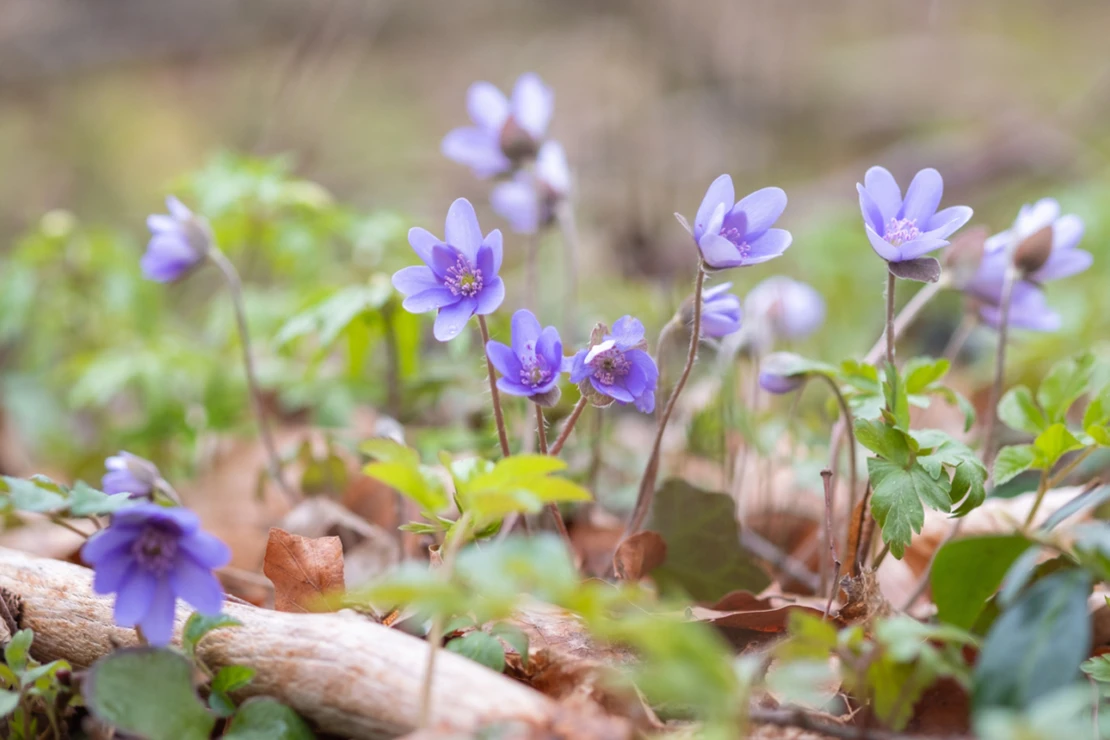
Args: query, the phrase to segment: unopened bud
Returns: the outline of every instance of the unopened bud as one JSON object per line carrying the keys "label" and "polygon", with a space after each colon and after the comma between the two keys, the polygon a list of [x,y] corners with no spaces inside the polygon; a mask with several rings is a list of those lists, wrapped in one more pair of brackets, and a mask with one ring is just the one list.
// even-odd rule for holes
{"label": "unopened bud", "polygon": [[1041,268],[1047,261],[1052,252],[1053,244],[1053,231],[1052,226],[1048,225],[1035,232],[1021,241],[1014,250],[1013,261],[1016,268],[1023,274],[1029,274]]}
{"label": "unopened bud", "polygon": [[515,164],[535,157],[538,151],[538,145],[534,138],[522,127],[516,121],[513,117],[509,115],[502,129],[499,142],[502,152]]}

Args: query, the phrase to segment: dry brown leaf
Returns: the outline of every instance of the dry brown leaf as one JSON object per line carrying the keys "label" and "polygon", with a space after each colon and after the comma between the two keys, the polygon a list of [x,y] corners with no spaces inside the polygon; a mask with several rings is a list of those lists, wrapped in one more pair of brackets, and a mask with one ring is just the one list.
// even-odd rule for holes
{"label": "dry brown leaf", "polygon": [[823,614],[823,609],[796,603],[776,605],[771,598],[759,597],[747,591],[735,591],[724,596],[711,607],[692,607],[687,611],[691,619],[713,625],[721,631],[736,650],[743,651],[761,648],[769,641],[785,634],[791,613],[799,612],[820,618]]}
{"label": "dry brown leaf", "polygon": [[970,730],[970,698],[967,691],[954,680],[950,678],[941,678],[925,691],[914,707],[914,713],[906,729],[911,732],[931,735],[950,736],[966,735]]}
{"label": "dry brown leaf", "polygon": [[343,549],[339,537],[307,538],[292,534],[278,528],[270,528],[263,568],[264,573],[275,586],[275,610],[290,612],[304,612],[315,611],[323,596],[344,587]]}
{"label": "dry brown leaf", "polygon": [[649,574],[653,570],[663,564],[666,558],[667,550],[666,542],[659,533],[650,530],[636,533],[621,542],[613,556],[613,565],[618,577],[628,581],[637,581]]}

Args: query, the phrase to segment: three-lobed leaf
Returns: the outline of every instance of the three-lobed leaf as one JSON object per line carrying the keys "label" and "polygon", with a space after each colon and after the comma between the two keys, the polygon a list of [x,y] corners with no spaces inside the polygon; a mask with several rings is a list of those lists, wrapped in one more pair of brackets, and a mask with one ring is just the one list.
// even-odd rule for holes
{"label": "three-lobed leaf", "polygon": [[1068,452],[1083,448],[1085,445],[1072,434],[1063,423],[1054,423],[1037,436],[1032,444],[1037,456],[1037,466],[1049,470],[1057,463],[1062,456]]}
{"label": "three-lobed leaf", "polygon": [[914,534],[920,532],[924,522],[924,505],[947,513],[951,509],[950,484],[945,476],[935,477],[925,468],[915,462],[907,469],[880,458],[869,458],[868,469],[872,484],[871,511],[881,528],[883,539],[890,547],[891,554],[900,559]]}

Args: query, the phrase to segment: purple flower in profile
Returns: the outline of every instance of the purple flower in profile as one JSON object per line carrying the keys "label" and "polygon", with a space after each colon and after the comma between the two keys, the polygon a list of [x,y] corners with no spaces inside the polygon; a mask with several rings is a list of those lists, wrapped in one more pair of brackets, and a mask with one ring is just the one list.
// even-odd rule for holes
{"label": "purple flower in profile", "polygon": [[108,471],[102,478],[102,490],[108,494],[128,493],[134,498],[150,497],[161,479],[161,475],[157,467],[149,461],[122,450],[116,455],[105,459],[105,467]]}
{"label": "purple flower in profile", "polygon": [[474,126],[457,128],[449,132],[442,141],[441,150],[447,157],[471,168],[478,177],[487,177],[509,171],[517,161],[532,156],[543,139],[553,111],[554,94],[537,75],[528,72],[517,79],[510,100],[495,86],[487,82],[475,82],[469,89],[467,95],[467,107]]}
{"label": "purple flower in profile", "polygon": [[972,209],[965,206],[953,206],[937,211],[943,192],[942,176],[933,168],[923,169],[916,174],[903,198],[900,188],[891,173],[883,167],[875,166],[866,171],[863,185],[856,183],[867,235],[875,252],[890,263],[917,259],[948,244],[947,238],[966,223],[972,216]]}
{"label": "purple flower in profile", "polygon": [[561,341],[555,326],[543,328],[538,320],[530,311],[521,309],[512,316],[511,347],[496,341],[487,342],[486,349],[492,363],[502,376],[497,382],[498,388],[507,394],[527,397],[535,403],[546,406],[553,405],[558,399],[558,382],[564,360]]}
{"label": "purple flower in profile", "polygon": [[503,302],[506,288],[498,273],[502,263],[502,234],[496,228],[483,238],[473,206],[466,199],[460,198],[453,202],[448,212],[445,227],[445,239],[441,240],[423,228],[413,227],[408,234],[410,245],[427,266],[405,267],[393,275],[392,282],[396,289],[406,296],[402,306],[409,312],[420,313],[436,309],[438,313],[434,325],[434,336],[441,341],[447,341],[458,335],[472,315],[489,315]]}
{"label": "purple flower in profile", "polygon": [[769,187],[753,192],[736,203],[733,183],[730,175],[721,175],[709,187],[697,212],[692,233],[706,264],[712,268],[721,269],[759,264],[779,256],[790,246],[792,239],[790,232],[782,229],[771,228],[787,206],[786,192],[776,187]]}
{"label": "purple flower in profile", "polygon": [[739,298],[733,294],[728,292],[732,285],[732,282],[725,282],[703,292],[703,297],[701,323],[701,336],[711,338],[718,339],[739,330],[741,326],[742,314],[741,304]]}
{"label": "purple flower in profile", "polygon": [[[1049,308],[1042,289],[1028,282],[1020,281],[1013,286],[1007,324],[1011,327],[1035,331],[1051,332],[1059,330],[1061,323],[1060,315]],[[980,316],[985,323],[996,329],[1000,328],[1002,311],[999,304],[982,303],[979,310]]]}
{"label": "purple flower in profile", "polygon": [[206,225],[175,197],[171,196],[166,199],[169,215],[157,214],[148,217],[147,224],[152,234],[145,253],[141,260],[141,269],[146,277],[157,282],[171,282],[181,279],[205,258],[211,246],[211,237]]}
{"label": "purple flower in profile", "polygon": [[185,508],[166,508],[147,502],[115,513],[108,527],[92,536],[81,550],[81,558],[95,570],[93,589],[98,594],[116,593],[114,612],[115,622],[122,627],[139,627],[151,645],[161,646],[168,643],[173,635],[176,599],[180,597],[204,615],[217,615],[220,611],[224,597],[222,589],[212,570],[228,564],[231,552],[221,540],[200,529],[197,515]]}
{"label": "purple flower in profile", "polygon": [[805,383],[806,374],[796,371],[798,360],[798,356],[791,353],[781,352],[776,352],[768,355],[760,362],[758,381],[761,388],[766,391],[773,394],[786,394],[795,391]]}
{"label": "purple flower in profile", "polygon": [[512,180],[496,185],[491,194],[491,204],[494,210],[509,222],[514,231],[527,234],[534,233],[553,221],[558,203],[568,195],[570,188],[570,173],[564,150],[558,142],[550,141],[544,143],[538,152],[534,172],[518,171]]}
{"label": "purple flower in profile", "polygon": [[590,348],[579,351],[568,363],[571,383],[582,384],[589,380],[589,386],[595,393],[623,404],[634,403],[637,409],[648,414],[654,410],[656,385],[658,381],[658,370],[653,359],[646,351],[645,331],[642,322],[630,316],[624,316],[615,323],[611,334],[603,329],[595,332],[595,340]]}
{"label": "purple flower in profile", "polygon": [[758,284],[745,296],[745,310],[761,345],[769,348],[777,339],[798,340],[810,335],[822,325],[826,310],[825,302],[819,293],[809,285],[786,276],[771,276]]}

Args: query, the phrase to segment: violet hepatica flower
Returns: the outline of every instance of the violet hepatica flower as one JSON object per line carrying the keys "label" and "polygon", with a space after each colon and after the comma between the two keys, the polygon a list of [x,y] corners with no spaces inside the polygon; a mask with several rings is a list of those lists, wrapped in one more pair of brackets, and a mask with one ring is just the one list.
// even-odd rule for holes
{"label": "violet hepatica flower", "polygon": [[219,582],[212,571],[227,564],[231,558],[229,548],[216,537],[200,529],[199,520],[193,512],[183,508],[166,508],[148,502],[115,513],[108,527],[92,536],[81,550],[81,558],[95,570],[93,589],[99,594],[115,593],[114,619],[120,627],[139,627],[148,641],[157,646],[168,644],[173,634],[176,599],[181,598],[205,615],[219,615],[224,596]]}
{"label": "violet hepatica flower", "polygon": [[392,281],[397,290],[406,296],[402,306],[413,314],[434,310],[438,311],[434,326],[434,336],[441,341],[447,341],[458,335],[472,316],[490,314],[499,307],[505,297],[505,286],[498,273],[502,263],[502,234],[496,228],[483,238],[473,205],[461,197],[452,203],[446,218],[445,239],[441,240],[423,228],[413,227],[408,234],[410,245],[427,266],[405,267],[393,275]]}
{"label": "violet hepatica flower", "polygon": [[[1061,323],[1060,315],[1049,308],[1042,289],[1028,282],[1020,281],[1013,286],[1007,324],[1011,327],[1035,331],[1051,332],[1059,330]],[[1002,312],[999,304],[982,303],[979,310],[980,316],[985,323],[996,329],[1000,328]]]}
{"label": "violet hepatica flower", "polygon": [[467,95],[467,107],[474,126],[458,128],[449,132],[442,141],[441,149],[446,156],[459,163],[470,167],[478,177],[487,177],[509,171],[517,161],[532,156],[543,139],[553,111],[554,94],[537,75],[528,72],[517,79],[510,100],[495,86],[487,82],[475,82],[469,89]]}
{"label": "violet hepatica flower", "polygon": [[147,223],[152,235],[141,261],[141,267],[145,277],[158,282],[173,282],[185,276],[205,258],[211,246],[211,238],[207,225],[197,217],[175,197],[171,196],[166,199],[169,215],[159,214],[148,216]]}
{"label": "violet hepatica flower", "polygon": [[785,192],[777,187],[763,188],[736,202],[733,183],[730,175],[721,175],[710,185],[697,212],[692,233],[705,262],[709,267],[720,269],[758,264],[780,256],[792,243],[792,235],[787,230],[771,228],[788,204]]}
{"label": "violet hepatica flower", "polygon": [[799,373],[793,370],[797,367],[798,357],[791,353],[778,352],[770,354],[760,362],[758,382],[761,388],[766,391],[773,394],[785,394],[793,392],[802,386],[806,379],[805,373]]}
{"label": "violet hepatica flower", "polygon": [[494,366],[502,376],[497,382],[498,388],[506,394],[526,397],[538,404],[545,406],[553,405],[558,399],[558,383],[563,363],[562,344],[556,328],[552,326],[544,328],[530,311],[521,309],[513,314],[511,328],[511,346],[493,340],[487,344],[486,349]]}
{"label": "violet hepatica flower", "polygon": [[568,194],[570,189],[570,173],[564,150],[558,142],[548,141],[540,148],[533,172],[519,170],[511,181],[501,183],[494,187],[491,196],[491,204],[494,210],[509,222],[514,231],[527,234],[536,232],[553,221],[556,207]]}
{"label": "violet hepatica flower", "polygon": [[739,330],[741,326],[742,314],[741,303],[738,297],[728,292],[732,285],[732,282],[725,282],[703,292],[701,323],[701,336],[710,338],[717,339],[733,333]]}
{"label": "violet hepatica flower", "polygon": [[601,332],[591,347],[580,351],[569,361],[571,382],[581,384],[588,380],[590,388],[598,394],[623,404],[634,403],[637,409],[645,413],[651,413],[654,409],[658,370],[653,359],[646,351],[647,346],[644,327],[640,321],[630,316],[624,316],[615,323],[611,333]]}
{"label": "violet hepatica flower", "polygon": [[947,238],[965,224],[972,216],[972,209],[966,206],[953,206],[937,211],[943,192],[943,178],[934,168],[920,170],[913,179],[903,199],[901,190],[891,173],[883,167],[875,166],[866,172],[863,184],[857,184],[866,233],[875,252],[890,263],[917,259],[948,244]]}
{"label": "violet hepatica flower", "polygon": [[128,493],[134,498],[151,496],[161,479],[161,475],[157,467],[149,461],[122,450],[116,455],[106,459],[105,466],[108,472],[102,477],[102,490],[108,494]]}
{"label": "violet hepatica flower", "polygon": [[809,285],[786,276],[772,276],[757,284],[745,297],[745,310],[754,329],[760,334],[760,344],[769,347],[776,339],[798,340],[809,336],[823,324],[826,312],[825,302],[820,294]]}

